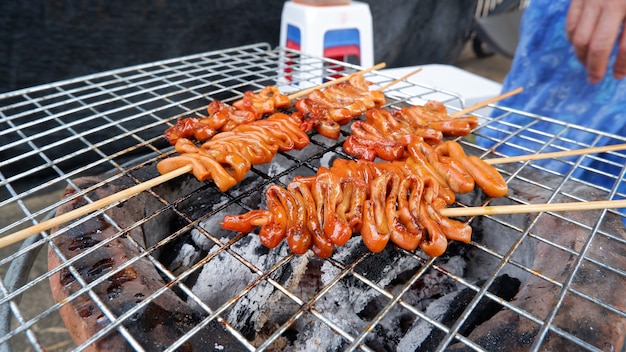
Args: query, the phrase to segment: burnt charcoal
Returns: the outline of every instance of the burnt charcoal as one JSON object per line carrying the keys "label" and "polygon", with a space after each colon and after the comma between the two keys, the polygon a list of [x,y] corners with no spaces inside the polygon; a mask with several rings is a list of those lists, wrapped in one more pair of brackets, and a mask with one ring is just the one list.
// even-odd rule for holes
{"label": "burnt charcoal", "polygon": [[[216,206],[219,206],[224,203],[224,194],[211,184],[207,184],[205,183],[202,188],[192,194],[179,204],[177,205],[177,209],[182,213],[190,220],[194,221],[214,211]],[[186,219],[180,221],[183,226],[188,224],[188,220]]]}
{"label": "burnt charcoal", "polygon": [[[495,352],[507,352],[511,351],[511,346],[521,347],[523,350],[527,351],[530,347],[538,331],[538,329],[532,332],[528,332],[517,336],[517,326],[516,322],[507,322],[496,327],[491,331],[492,333],[480,337],[475,342],[487,350]],[[455,352],[469,352],[475,350],[467,346],[458,344],[453,346],[448,347],[446,351]],[[557,350],[572,351],[561,344]]]}
{"label": "burnt charcoal", "polygon": [[288,329],[281,335],[284,337],[292,344],[297,340],[298,336],[298,330],[296,329]]}
{"label": "burnt charcoal", "polygon": [[[185,235],[178,236],[173,240],[164,245],[160,255],[157,259],[166,267],[175,274],[176,274],[190,266],[195,264],[196,260],[202,257],[202,254],[207,252],[199,248],[191,236]],[[197,253],[195,260],[191,259],[185,267],[180,267],[179,258],[179,254],[184,252],[193,252]]]}
{"label": "burnt charcoal", "polygon": [[[163,339],[147,339],[144,341],[140,341],[147,350],[161,350],[166,348],[179,337],[187,331],[200,323],[203,317],[195,314],[185,314],[169,311],[158,305],[151,302],[141,310],[133,315],[125,325],[134,336],[142,336],[149,337],[148,333],[163,329],[162,333],[166,334],[165,339],[172,341],[167,343],[162,343]],[[189,339],[183,346],[182,351],[192,351],[204,349],[209,340],[204,336],[210,336],[212,341],[225,347],[229,351],[245,351],[244,347],[235,340],[233,336],[224,331],[220,324],[214,320],[199,332]],[[170,334],[175,330],[178,334]]]}
{"label": "burnt charcoal", "polygon": [[[439,264],[448,262],[450,258],[460,256],[464,256],[467,252],[467,246],[459,242],[451,241],[448,245],[446,252],[439,259]],[[410,270],[408,270],[399,274],[390,282],[390,286],[400,285],[409,281],[414,274],[419,270],[419,267],[415,267]],[[419,285],[419,282],[413,285]],[[443,267],[440,269],[445,270]]]}
{"label": "burnt charcoal", "polygon": [[[383,251],[373,256],[369,256],[363,260],[356,266],[355,270],[360,273],[367,275],[368,278],[375,281],[381,279],[382,275],[385,275],[385,269],[387,264],[395,262],[402,256],[401,252],[394,249],[393,246],[387,246]],[[357,258],[363,254],[363,250],[355,250],[353,251],[342,251],[343,256],[342,256],[341,261],[345,263],[353,263]],[[366,248],[363,244],[360,243],[355,246]]]}
{"label": "burnt charcoal", "polygon": [[389,340],[389,335],[385,329],[379,325],[377,325],[374,330],[374,334],[378,337],[374,339],[368,339],[365,344],[375,352],[391,352],[396,350],[393,345],[393,341]]}
{"label": "burnt charcoal", "polygon": [[[502,305],[491,299],[484,297],[479,302],[475,309],[458,331],[466,337],[477,326],[488,320],[502,309]],[[506,301],[511,301],[518,292],[521,284],[520,280],[517,279],[505,274],[496,278],[488,290],[488,291],[505,300]]]}
{"label": "burnt charcoal", "polygon": [[[241,297],[231,306],[224,317],[247,337],[251,340],[263,338],[265,329],[274,327],[274,323],[284,322],[297,308],[280,292],[272,285],[266,281],[262,281]],[[226,302],[257,278],[248,266],[244,265],[229,253],[221,253],[210,260],[202,269],[195,283],[192,287],[193,292],[210,307],[215,309]],[[260,270],[267,271],[288,254],[289,250],[285,242],[281,243],[278,247],[271,250],[263,249],[264,255],[258,255],[259,249],[263,248],[256,235],[250,235],[242,238],[232,245],[231,249],[243,257]],[[306,256],[299,256],[276,269],[271,275],[272,279],[289,288],[293,289],[298,285],[307,266],[308,260]],[[218,250],[216,245],[210,252]],[[189,302],[193,307],[196,303]]]}
{"label": "burnt charcoal", "polygon": [[[459,333],[465,336],[469,335],[474,328],[493,317],[496,313],[502,309],[502,305],[484,296],[479,302],[465,322],[459,330]],[[466,288],[459,292],[455,299],[451,302],[450,307],[440,322],[446,325],[450,326],[454,324],[467,307],[476,294],[474,290]],[[519,289],[521,282],[517,279],[505,274],[497,277],[488,291],[507,301],[511,301],[517,293]],[[420,351],[428,352],[436,350],[440,342],[446,335],[444,332],[434,329],[424,342],[420,345]],[[483,282],[478,285],[482,286]]]}

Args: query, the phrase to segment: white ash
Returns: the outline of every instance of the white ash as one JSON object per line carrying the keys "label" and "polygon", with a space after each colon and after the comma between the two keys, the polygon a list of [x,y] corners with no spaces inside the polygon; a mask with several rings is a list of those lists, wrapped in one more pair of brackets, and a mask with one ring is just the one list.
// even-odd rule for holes
{"label": "white ash", "polygon": [[[259,277],[230,253],[220,253],[203,267],[192,290],[203,302],[213,309],[217,308],[232,299],[251,283]],[[246,325],[252,322],[254,331],[260,331],[273,314],[281,315],[278,311],[269,312],[269,308],[278,298],[278,293],[273,286],[265,280],[254,287],[250,292],[239,298],[229,310],[227,320],[238,329],[250,328]],[[232,249],[256,267],[264,272],[268,270],[289,253],[289,249],[285,242],[264,254],[260,254],[259,250],[262,246],[257,235],[251,234],[233,245]],[[298,256],[287,265],[291,267],[292,273],[291,280],[297,282],[307,264],[307,256]],[[219,248],[216,244],[209,252],[213,253]],[[283,283],[288,286],[294,282]],[[225,238],[223,242],[229,240]]]}
{"label": "white ash", "polygon": [[[252,278],[252,274],[249,269],[244,266],[231,255],[226,253],[222,253],[208,263],[208,265],[204,265],[195,284],[192,287],[192,291],[205,303],[210,307],[215,309],[230,299],[235,294],[248,284]],[[209,255],[220,249],[216,244],[210,250]]]}
{"label": "white ash", "polygon": [[[417,319],[411,327],[401,338],[397,346],[397,351],[402,352],[417,351],[423,342],[430,334],[434,327],[433,325],[423,320]],[[451,304],[457,297],[460,291],[455,291],[442,296],[442,297],[431,302],[426,309],[425,315],[439,322],[448,311]]]}
{"label": "white ash", "polygon": [[196,246],[200,249],[205,250],[205,251],[210,249],[214,244],[214,243],[201,232],[195,229],[194,228],[191,232],[191,236],[192,240]]}
{"label": "white ash", "polygon": [[200,259],[201,253],[197,248],[190,244],[184,243],[180,248],[175,258],[169,266],[168,268],[174,275],[178,276],[185,270],[195,263]]}
{"label": "white ash", "polygon": [[285,166],[280,163],[272,161],[273,162],[270,162],[267,170],[267,174],[271,176],[276,175],[284,171],[285,170]]}
{"label": "white ash", "polygon": [[337,154],[331,153],[325,153],[320,159],[320,166],[330,168],[332,165],[333,161],[337,158]]}
{"label": "white ash", "polygon": [[[413,288],[408,290],[402,297],[403,301],[407,302],[420,311],[426,311],[426,315],[430,317],[435,317],[438,321],[449,310],[451,297],[456,297],[463,287],[448,276],[434,269],[431,269],[420,276],[419,280],[420,284],[419,288]],[[401,318],[407,314],[406,310],[400,309],[395,309],[386,314],[380,325],[380,331],[384,331],[386,338],[390,341],[403,341],[406,335],[411,334],[420,337],[422,342],[428,336],[433,326],[417,318],[409,331],[404,332],[400,324]],[[463,275],[466,265],[466,260],[461,256],[456,255],[443,260],[444,261],[436,264],[450,273],[450,275],[459,276]],[[413,349],[409,349],[404,351],[413,351],[417,345],[405,342],[409,346],[413,346]],[[395,349],[401,351],[399,344]]]}
{"label": "white ash", "polygon": [[[228,315],[228,321],[239,328],[243,328],[248,323],[252,323],[254,331],[258,333],[263,330],[267,323],[272,326],[277,323],[282,323],[288,319],[293,313],[289,308],[287,298],[272,285],[267,281],[261,281],[251,292],[240,298],[230,311]],[[288,290],[293,291],[293,288],[298,285],[307,267],[309,256],[304,255],[296,257],[288,264],[291,269],[291,274],[288,280],[282,283]],[[271,253],[267,255],[261,256],[263,260],[256,266],[264,271],[268,270],[278,261],[288,254],[289,250],[285,241],[280,246],[274,249],[278,253]],[[255,252],[254,248],[262,245],[256,239],[259,237],[254,236],[248,248],[252,249],[253,256]]]}
{"label": "white ash", "polygon": [[[206,251],[213,247],[214,243],[204,234],[200,231],[194,228],[189,234],[192,243],[183,243],[176,256],[168,266],[168,269],[177,276],[197,262]],[[216,215],[211,217],[200,225],[208,231],[214,231],[218,234],[223,231],[220,222],[224,215],[221,212]],[[198,198],[197,203],[201,203],[202,198]],[[206,204],[204,204],[199,206],[203,209]],[[189,208],[193,211],[193,206]],[[221,198],[220,202],[224,200]]]}
{"label": "white ash", "polygon": [[[361,318],[359,314],[371,303],[377,301],[382,305],[386,305],[390,301],[382,296],[374,289],[359,281],[345,278],[334,284],[332,289],[315,304],[316,309],[352,336],[358,336],[370,322]],[[334,332],[319,319],[315,319],[299,326],[298,339],[295,344],[294,349],[299,351],[338,350],[345,346],[346,340]],[[424,286],[419,290],[410,289],[403,297],[404,301],[416,307],[422,308],[444,294],[459,289],[448,276],[442,275],[432,269],[423,275],[420,279]],[[400,340],[403,334],[400,325],[400,315],[407,312],[397,309],[392,309],[379,324],[376,334],[370,334],[368,340],[377,339],[383,340],[383,344]],[[406,256],[402,256],[394,259],[392,264],[387,263],[374,281],[380,286],[396,292],[393,287],[387,287],[400,274],[415,267],[416,261]],[[465,260],[456,255],[440,265],[454,275],[462,275],[465,267]],[[341,262],[345,258],[351,256],[360,244],[360,237],[351,239],[344,247],[338,249],[333,258]],[[322,266],[322,284],[327,285],[340,274],[340,269],[326,261]]]}
{"label": "white ash", "polygon": [[[322,285],[334,285],[331,289],[315,303],[316,310],[352,336],[358,336],[372,319],[362,314],[372,303],[380,308],[388,304],[389,300],[374,289],[349,274],[334,284],[332,282],[342,270],[328,261],[324,261],[320,268],[319,277]],[[239,331],[252,329],[260,336],[282,323],[295,313],[294,304],[272,285],[264,280],[242,296],[228,309],[225,318]],[[229,253],[220,253],[203,267],[191,290],[209,307],[216,309],[240,294],[243,289],[259,276]],[[451,277],[430,268],[419,280],[419,288],[411,288],[403,295],[403,300],[420,310],[446,309],[446,294],[459,288]],[[347,341],[312,314],[306,314],[296,321],[292,328],[298,332],[296,341],[287,350],[307,351],[328,350],[339,350],[346,346]],[[407,310],[393,308],[378,325],[375,332],[368,335],[368,340],[379,340],[386,344],[395,344],[399,341],[405,344],[425,338],[432,327],[416,322],[405,337],[400,324],[401,316],[407,314]],[[264,273],[290,252],[285,242],[268,252],[259,241],[258,235],[251,233],[233,245],[232,249]],[[354,269],[364,271],[359,273],[395,295],[403,285],[395,287],[391,283],[400,275],[409,271],[415,271],[420,264],[413,258],[390,251],[394,256],[385,258],[374,273],[358,267]],[[311,253],[303,256],[298,256],[287,265],[290,270],[290,279],[281,283],[293,293],[305,286],[310,280],[301,280],[307,268]],[[364,247],[360,236],[354,236],[345,246],[336,248],[333,259],[339,262],[351,263],[357,253],[362,253]],[[446,260],[440,259],[437,264],[453,275],[462,276],[466,261],[457,255]],[[181,268],[195,261],[199,251],[192,246],[184,246],[177,260]],[[197,248],[204,248],[212,254],[219,248],[198,231],[192,231],[192,236]],[[208,229],[218,225],[210,222],[201,226]],[[197,306],[192,300],[188,300],[190,305]],[[229,239],[225,237],[220,240],[224,243]],[[372,258],[375,265],[378,257]],[[425,329],[422,333],[416,329]]]}
{"label": "white ash", "polygon": [[423,275],[420,279],[424,286],[417,290],[409,290],[403,297],[404,301],[416,302],[413,306],[422,311],[428,307],[437,297],[447,293],[463,289],[462,285],[451,279],[450,275],[459,277],[463,276],[466,266],[466,260],[460,256],[454,256],[449,258],[442,263],[438,263],[439,266],[447,271],[449,275],[445,274],[433,269]]}
{"label": "white ash", "polygon": [[[363,288],[350,285],[344,279],[334,284],[333,288],[315,304],[316,309],[339,326],[345,331],[351,334],[357,334],[366,323],[356,315],[372,297],[379,294],[370,289],[364,292]],[[300,351],[327,351],[338,350],[345,341],[318,319],[314,319],[298,326],[298,339],[295,343],[294,349]],[[360,237],[353,237],[342,247],[336,249],[333,258],[341,262],[360,245]],[[323,285],[330,284],[342,270],[325,261],[321,268],[321,280]]]}
{"label": "white ash", "polygon": [[[221,224],[225,216],[231,213],[230,209],[226,208],[214,214],[200,223],[200,227],[204,229],[214,237],[219,237],[232,235],[233,233],[224,229]],[[191,237],[195,246],[204,251],[210,250],[216,244],[202,232],[194,228],[191,232]],[[223,202],[221,198],[219,202]],[[223,201],[224,203],[229,199]]]}

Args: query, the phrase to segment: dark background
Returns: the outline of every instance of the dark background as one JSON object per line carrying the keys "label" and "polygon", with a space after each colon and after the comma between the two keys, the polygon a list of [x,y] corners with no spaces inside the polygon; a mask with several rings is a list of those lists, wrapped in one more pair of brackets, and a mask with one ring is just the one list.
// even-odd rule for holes
{"label": "dark background", "polygon": [[[4,92],[111,69],[202,52],[261,42],[278,45],[283,1],[225,0],[138,0],[132,1],[112,0],[22,0],[18,1],[0,1],[0,92]],[[388,67],[433,63],[453,64],[471,34],[476,0],[395,0],[385,1],[369,0],[374,26],[375,62],[385,61]]]}

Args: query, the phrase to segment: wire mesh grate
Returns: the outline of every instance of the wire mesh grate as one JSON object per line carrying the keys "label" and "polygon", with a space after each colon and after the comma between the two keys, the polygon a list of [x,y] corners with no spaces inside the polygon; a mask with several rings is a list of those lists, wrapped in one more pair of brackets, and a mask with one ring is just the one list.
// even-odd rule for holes
{"label": "wire mesh grate", "polygon": [[[626,239],[622,209],[466,217],[474,232],[471,244],[451,243],[445,255],[435,258],[389,246],[382,253],[370,254],[356,236],[325,261],[311,255],[293,256],[284,245],[267,251],[255,236],[224,231],[219,223],[226,214],[237,214],[263,206],[263,190],[269,183],[287,184],[295,175],[311,175],[334,159],[348,157],[340,148],[350,129],[346,125],[337,141],[312,133],[311,144],[302,150],[278,154],[271,164],[255,166],[242,182],[223,194],[213,185],[184,176],[78,220],[1,250],[0,347],[7,351],[104,349],[111,346],[133,350],[353,350],[376,351],[405,350],[565,350],[623,350],[626,327],[626,303],[622,294],[626,280]],[[53,216],[54,212],[75,202],[86,203],[156,176],[155,162],[174,153],[161,135],[177,118],[204,114],[207,104],[215,99],[230,103],[247,91],[275,84],[284,92],[295,91],[358,70],[357,66],[257,44],[125,68],[0,95],[0,231],[4,236]],[[625,153],[618,151],[548,160],[495,165],[509,182],[508,196],[490,200],[478,191],[457,197],[456,206],[574,202],[624,198]],[[459,140],[468,153],[490,158],[567,150],[626,142],[625,138],[498,106],[490,106],[477,111],[481,124],[470,136]],[[389,110],[434,99],[457,111],[463,107],[462,97],[418,82],[418,78],[396,84],[386,92]],[[366,78],[381,85],[394,79],[376,71]],[[53,298],[54,289],[73,293],[59,301]],[[79,243],[61,241],[67,234],[80,235]],[[95,233],[107,233],[105,240],[93,240]],[[136,275],[151,279],[137,285]],[[51,279],[63,284],[52,289]]]}

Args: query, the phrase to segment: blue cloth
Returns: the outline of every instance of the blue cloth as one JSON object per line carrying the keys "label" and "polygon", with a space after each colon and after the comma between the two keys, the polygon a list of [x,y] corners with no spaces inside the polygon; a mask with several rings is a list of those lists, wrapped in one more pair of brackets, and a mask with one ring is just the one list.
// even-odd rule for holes
{"label": "blue cloth", "polygon": [[[503,84],[503,93],[519,87],[525,87],[523,92],[500,102],[501,105],[610,133],[622,136],[626,135],[626,80],[613,79],[611,70],[615,57],[616,49],[610,60],[610,68],[605,77],[600,83],[592,84],[588,83],[586,69],[576,58],[573,48],[566,35],[565,24],[569,4],[569,0],[532,0],[523,15],[518,46],[510,71]],[[625,158],[602,155],[609,163],[586,158],[582,164],[586,167],[604,170],[607,174],[617,176],[626,162]],[[611,189],[617,180],[595,172],[588,172],[578,167],[574,176],[595,184]],[[595,134],[577,129],[569,132],[565,137],[584,143],[594,143]],[[553,160],[549,161],[535,162],[549,169],[566,174],[573,166]],[[558,133],[563,127],[550,122],[541,121],[531,127],[536,130],[554,134]],[[509,121],[522,126],[531,122],[527,116],[514,114],[505,118]],[[506,137],[506,133],[484,128],[479,132],[498,139]],[[498,151],[508,155],[517,155],[526,153],[503,145],[498,147]],[[538,143],[516,137],[515,144],[528,145],[531,150],[537,150]],[[491,142],[479,138],[478,143],[488,147]],[[603,143],[616,143],[613,141],[604,139]],[[522,134],[532,134],[525,130]]]}

